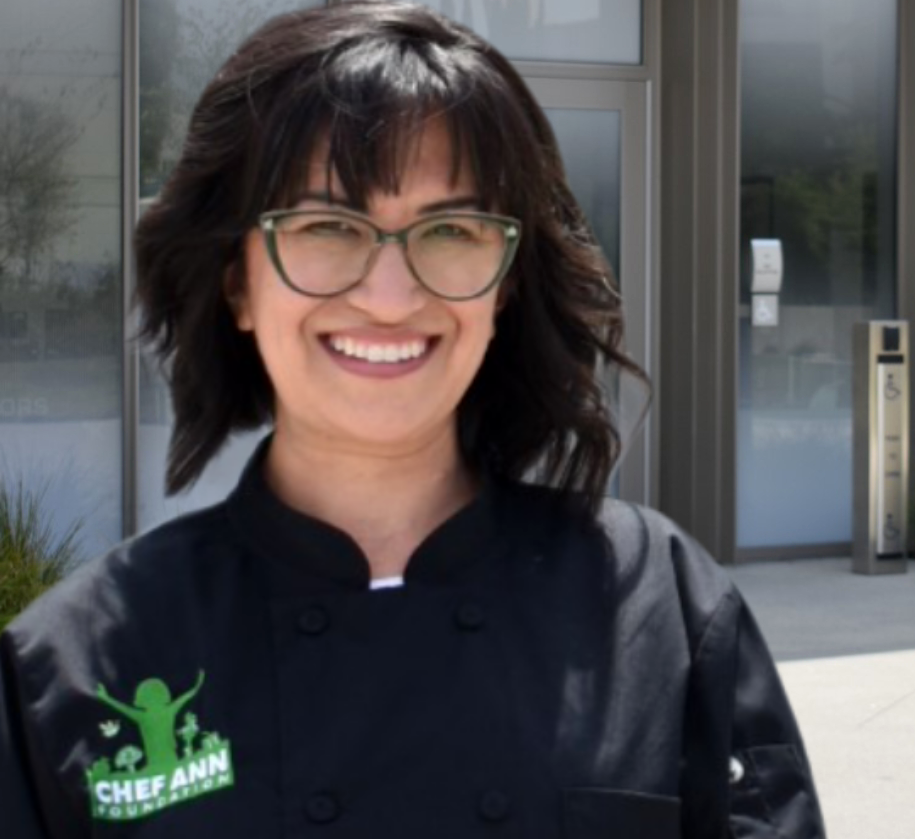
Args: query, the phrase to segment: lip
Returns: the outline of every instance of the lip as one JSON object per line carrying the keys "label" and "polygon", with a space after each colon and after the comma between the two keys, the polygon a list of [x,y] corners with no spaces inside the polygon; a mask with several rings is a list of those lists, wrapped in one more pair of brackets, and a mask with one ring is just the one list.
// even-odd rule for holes
{"label": "lip", "polygon": [[[411,374],[425,366],[434,353],[439,342],[439,337],[418,334],[390,336],[367,335],[347,332],[327,334],[320,336],[320,343],[332,361],[342,369],[353,374],[368,378],[385,379],[397,378]],[[401,346],[419,341],[426,345],[425,351],[417,357],[391,362],[375,362],[342,353],[333,347],[331,341],[339,337],[350,338],[359,343],[386,347],[394,345]]]}

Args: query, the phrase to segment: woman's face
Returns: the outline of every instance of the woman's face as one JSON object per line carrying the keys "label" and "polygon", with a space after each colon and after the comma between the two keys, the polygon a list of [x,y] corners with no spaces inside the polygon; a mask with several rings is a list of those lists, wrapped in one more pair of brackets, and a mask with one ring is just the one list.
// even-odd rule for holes
{"label": "woman's face", "polygon": [[[233,302],[238,328],[252,333],[275,391],[277,434],[294,434],[302,440],[359,451],[391,452],[418,449],[456,431],[456,408],[480,367],[493,332],[498,297],[495,290],[475,299],[453,303],[436,297],[419,285],[409,270],[400,244],[383,245],[368,274],[357,286],[336,297],[320,299],[297,294],[282,282],[272,265],[260,229],[251,230],[244,241],[245,288]],[[453,183],[450,140],[444,128],[432,122],[420,137],[414,155],[409,159],[397,194],[376,193],[369,198],[367,214],[380,229],[392,232],[441,209],[479,209],[477,191],[466,165]],[[298,209],[324,209],[328,205],[319,196],[327,190],[324,160],[314,162]],[[338,182],[332,183],[334,196],[344,195]]]}

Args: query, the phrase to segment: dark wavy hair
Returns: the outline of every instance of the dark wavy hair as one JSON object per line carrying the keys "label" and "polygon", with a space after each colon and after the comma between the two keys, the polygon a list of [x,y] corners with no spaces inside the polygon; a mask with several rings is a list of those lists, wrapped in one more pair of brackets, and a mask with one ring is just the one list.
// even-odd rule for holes
{"label": "dark wavy hair", "polygon": [[172,494],[191,484],[233,431],[258,427],[272,418],[274,393],[251,335],[238,331],[226,295],[226,281],[240,272],[243,238],[264,211],[290,206],[320,143],[329,142],[328,173],[336,171],[350,203],[363,207],[372,191],[395,191],[408,158],[404,151],[429,118],[441,119],[450,135],[456,175],[461,165],[471,165],[483,207],[519,218],[524,228],[516,261],[505,282],[496,333],[481,368],[457,410],[462,451],[471,466],[518,479],[536,469],[540,481],[583,496],[593,510],[600,501],[621,446],[604,399],[598,372],[604,364],[644,376],[622,352],[622,311],[609,268],[567,184],[555,137],[540,107],[506,58],[468,29],[422,7],[390,2],[357,2],[283,15],[268,22],[239,48],[204,91],[193,113],[181,158],[159,196],[140,221],[135,236],[142,337],[150,341],[167,370],[175,414],[167,471],[167,490]]}

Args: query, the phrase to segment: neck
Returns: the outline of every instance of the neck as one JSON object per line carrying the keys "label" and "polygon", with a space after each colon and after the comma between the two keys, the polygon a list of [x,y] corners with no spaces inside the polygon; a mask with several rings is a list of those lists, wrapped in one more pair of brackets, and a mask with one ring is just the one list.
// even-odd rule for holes
{"label": "neck", "polygon": [[373,578],[402,575],[415,548],[438,526],[472,500],[476,490],[475,480],[460,456],[455,433],[449,432],[404,449],[372,453],[290,435],[278,426],[265,463],[265,477],[273,492],[288,506],[331,524],[349,534],[366,554]]}

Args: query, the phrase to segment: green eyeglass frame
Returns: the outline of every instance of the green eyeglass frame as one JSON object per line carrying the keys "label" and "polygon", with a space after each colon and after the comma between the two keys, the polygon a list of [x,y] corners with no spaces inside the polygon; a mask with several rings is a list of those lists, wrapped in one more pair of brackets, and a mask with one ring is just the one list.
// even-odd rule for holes
{"label": "green eyeglass frame", "polygon": [[[395,243],[401,246],[407,266],[417,283],[434,296],[449,301],[471,300],[485,295],[504,279],[516,255],[521,235],[521,222],[511,217],[481,212],[443,212],[425,216],[396,231],[384,231],[363,214],[334,208],[327,210],[280,210],[265,212],[259,216],[258,223],[263,233],[267,252],[275,269],[284,283],[295,292],[309,297],[330,298],[344,294],[357,286],[369,273],[382,246]],[[448,219],[478,220],[502,228],[504,248],[501,261],[493,277],[480,288],[467,295],[449,295],[436,290],[428,281],[423,279],[411,260],[408,244],[410,234],[415,228]],[[331,217],[351,220],[374,231],[375,239],[368,253],[363,271],[357,278],[338,289],[328,292],[318,292],[304,289],[289,276],[280,254],[277,238],[282,222],[287,219],[301,217]]]}

